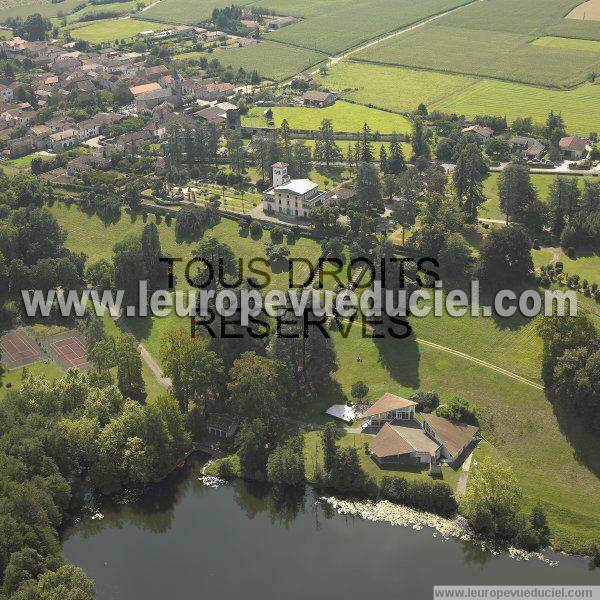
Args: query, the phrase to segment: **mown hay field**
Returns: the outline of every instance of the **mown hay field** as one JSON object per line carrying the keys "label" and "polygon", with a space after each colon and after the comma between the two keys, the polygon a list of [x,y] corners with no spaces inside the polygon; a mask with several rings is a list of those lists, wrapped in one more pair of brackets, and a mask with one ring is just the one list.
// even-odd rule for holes
{"label": "mown hay field", "polygon": [[561,48],[591,52],[600,52],[600,41],[572,38],[567,38],[551,36],[543,36],[531,42],[534,45],[545,47]]}
{"label": "mown hay field", "polygon": [[[372,133],[408,133],[412,129],[407,117],[356,104],[341,101],[337,101],[334,105],[322,109],[298,107],[272,107],[274,125],[279,127],[284,119],[288,120],[289,127],[297,129],[317,129],[324,119],[331,119],[335,131],[356,132],[362,129],[364,123],[368,124]],[[243,120],[244,125],[264,126],[268,125],[264,116],[264,108],[253,108]]]}
{"label": "mown hay field", "polygon": [[326,55],[312,50],[301,48],[295,48],[263,39],[260,43],[252,46],[218,50],[211,53],[204,53],[194,52],[175,55],[175,59],[195,59],[204,56],[210,60],[217,59],[225,66],[231,65],[236,70],[241,67],[250,72],[255,70],[262,76],[268,79],[279,81],[291,77],[301,71],[307,70],[323,62],[327,59]]}
{"label": "mown hay field", "polygon": [[95,21],[81,27],[75,27],[70,29],[71,36],[75,39],[80,39],[95,44],[117,40],[132,38],[141,32],[152,30],[156,31],[168,28],[168,26],[164,24],[129,18],[127,19],[119,19],[101,20]]}

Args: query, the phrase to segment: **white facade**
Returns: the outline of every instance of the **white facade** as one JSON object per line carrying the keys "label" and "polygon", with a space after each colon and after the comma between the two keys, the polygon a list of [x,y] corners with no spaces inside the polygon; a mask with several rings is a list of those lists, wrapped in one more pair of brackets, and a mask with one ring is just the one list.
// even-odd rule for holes
{"label": "white facade", "polygon": [[324,193],[318,190],[318,185],[309,179],[291,179],[287,172],[288,165],[284,163],[274,163],[273,168],[273,187],[264,192],[264,211],[297,217],[307,218],[314,207],[322,204]]}

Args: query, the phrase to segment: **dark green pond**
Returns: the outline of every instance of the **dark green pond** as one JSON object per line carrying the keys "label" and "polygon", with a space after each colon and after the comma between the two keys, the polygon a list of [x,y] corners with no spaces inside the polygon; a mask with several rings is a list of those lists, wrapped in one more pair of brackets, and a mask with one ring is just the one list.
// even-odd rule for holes
{"label": "dark green pond", "polygon": [[572,557],[549,555],[560,563],[552,567],[538,560],[517,561],[506,555],[492,556],[465,542],[434,538],[430,529],[420,531],[341,516],[320,502],[316,503],[310,487],[298,494],[282,496],[271,488],[239,482],[215,488],[205,487],[198,479],[201,463],[195,462],[155,488],[140,501],[130,505],[101,507],[105,519],[93,521],[88,517],[64,532],[64,551],[69,560],[83,568],[96,581],[99,599],[156,600],[188,598],[257,600],[322,598],[347,600],[383,597],[403,598],[408,600],[431,599],[433,584],[565,584],[600,585],[600,570],[589,571],[587,561]]}

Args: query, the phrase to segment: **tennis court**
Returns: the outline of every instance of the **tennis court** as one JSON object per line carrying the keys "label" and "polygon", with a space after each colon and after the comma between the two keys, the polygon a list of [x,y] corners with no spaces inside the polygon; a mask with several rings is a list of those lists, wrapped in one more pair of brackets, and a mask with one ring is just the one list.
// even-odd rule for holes
{"label": "tennis court", "polygon": [[16,329],[10,331],[4,335],[0,343],[2,350],[2,361],[6,368],[11,369],[17,368],[37,362],[43,358],[43,353],[33,338],[29,337],[22,329]]}

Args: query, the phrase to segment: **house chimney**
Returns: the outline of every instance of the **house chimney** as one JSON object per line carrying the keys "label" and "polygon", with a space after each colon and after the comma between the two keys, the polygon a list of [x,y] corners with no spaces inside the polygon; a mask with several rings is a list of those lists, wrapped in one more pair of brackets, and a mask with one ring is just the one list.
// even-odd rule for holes
{"label": "house chimney", "polygon": [[283,162],[277,162],[272,165],[273,171],[273,187],[277,187],[282,185],[288,182],[290,178],[287,172],[288,164]]}

